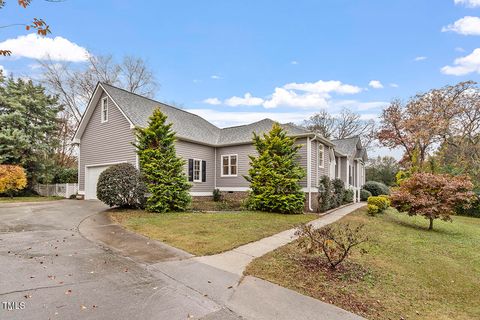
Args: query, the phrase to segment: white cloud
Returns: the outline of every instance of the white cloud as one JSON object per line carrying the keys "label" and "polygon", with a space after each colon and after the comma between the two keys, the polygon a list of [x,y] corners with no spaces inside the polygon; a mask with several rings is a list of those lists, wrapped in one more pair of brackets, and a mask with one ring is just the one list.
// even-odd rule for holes
{"label": "white cloud", "polygon": [[400,86],[398,84],[394,83],[390,83],[389,86],[393,88],[397,88]]}
{"label": "white cloud", "polygon": [[467,16],[465,17],[460,19],[454,22],[454,23],[442,28],[442,32],[455,32],[464,35],[480,35],[480,18],[478,17]]}
{"label": "white cloud", "polygon": [[340,94],[355,94],[360,92],[363,90],[359,87],[347,84],[344,84],[340,81],[333,81],[335,80],[327,81],[320,80],[313,83],[312,82],[298,83],[288,83],[282,87],[289,90],[294,90],[303,91],[311,93],[327,94],[332,92]]}
{"label": "white cloud", "polygon": [[414,61],[418,62],[419,61],[423,61],[427,59],[427,57],[423,56],[418,56],[414,58]]}
{"label": "white cloud", "polygon": [[215,97],[216,98],[208,98],[202,101],[204,102],[204,103],[212,105],[220,105],[222,103],[219,99]]}
{"label": "white cloud", "polygon": [[299,62],[294,60],[290,62],[292,63],[290,64],[294,65],[298,65],[299,63]]}
{"label": "white cloud", "polygon": [[218,75],[213,75],[209,78],[216,80],[218,80],[222,79],[222,77]]}
{"label": "white cloud", "polygon": [[465,49],[461,47],[456,47],[455,50],[457,52],[465,52]]}
{"label": "white cloud", "polygon": [[453,66],[446,66],[441,69],[441,72],[448,75],[454,75],[459,76],[468,74],[476,72],[480,74],[480,48],[477,48],[470,54],[466,56],[458,58],[454,60]]}
{"label": "white cloud", "polygon": [[242,106],[240,105],[247,106],[255,106],[262,105],[264,102],[263,98],[253,97],[251,93],[245,93],[244,97],[239,97],[235,96],[225,100],[226,105],[235,107],[236,106]]}
{"label": "white cloud", "polygon": [[370,110],[379,109],[383,108],[389,104],[388,102],[380,101],[366,102],[362,102],[355,100],[339,100],[341,101],[336,101],[331,103],[330,106],[332,109],[340,110],[345,107],[352,110],[359,112]]}
{"label": "white cloud", "polygon": [[476,7],[480,7],[480,0],[454,0],[454,3],[457,4],[465,5],[465,6],[473,8]]}
{"label": "white cloud", "polygon": [[89,55],[88,51],[84,48],[62,37],[49,38],[40,36],[34,33],[26,35],[20,36],[14,39],[8,39],[0,43],[0,47],[12,51],[12,57],[20,58],[21,57],[35,59],[43,59],[50,58],[56,61],[64,61],[79,62],[86,61]]}
{"label": "white cloud", "polygon": [[268,109],[280,107],[310,108],[322,108],[326,107],[328,103],[327,100],[329,96],[325,94],[311,93],[299,94],[292,90],[288,90],[284,88],[276,88],[270,99],[264,102],[263,106]]}
{"label": "white cloud", "polygon": [[384,87],[382,83],[380,81],[376,80],[372,80],[369,82],[369,86],[375,89],[382,89]]}

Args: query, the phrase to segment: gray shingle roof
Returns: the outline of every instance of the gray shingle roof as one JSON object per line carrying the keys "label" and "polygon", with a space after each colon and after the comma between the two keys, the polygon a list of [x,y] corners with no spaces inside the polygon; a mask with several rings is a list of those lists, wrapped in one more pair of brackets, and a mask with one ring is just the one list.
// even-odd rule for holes
{"label": "gray shingle roof", "polygon": [[[152,115],[154,110],[158,107],[167,117],[168,121],[172,123],[172,128],[176,133],[176,137],[211,145],[222,145],[246,143],[252,141],[252,132],[259,134],[270,130],[275,121],[268,119],[264,119],[260,121],[246,125],[224,128],[219,128],[197,115],[183,110],[115,87],[102,82],[102,86],[135,126],[146,127],[148,123],[148,118]],[[291,124],[280,124],[290,135],[295,135],[308,134],[309,131]]]}
{"label": "gray shingle roof", "polygon": [[355,158],[361,158],[365,160],[367,159],[367,153],[366,149],[361,146],[361,141],[359,136],[355,136],[348,138],[344,139],[332,140],[332,142],[335,146],[336,150],[341,153],[348,156],[352,156]]}

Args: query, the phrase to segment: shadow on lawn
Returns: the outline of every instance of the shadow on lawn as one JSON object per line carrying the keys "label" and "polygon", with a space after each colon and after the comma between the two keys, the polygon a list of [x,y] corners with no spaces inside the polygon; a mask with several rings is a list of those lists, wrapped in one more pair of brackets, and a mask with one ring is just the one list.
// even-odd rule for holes
{"label": "shadow on lawn", "polygon": [[[387,213],[388,220],[391,222],[401,226],[407,228],[419,231],[426,231],[430,233],[445,234],[451,235],[455,235],[459,232],[452,231],[441,227],[440,223],[452,223],[452,221],[448,222],[443,221],[439,219],[435,219],[433,230],[428,230],[428,220],[421,217],[410,217],[413,221],[406,221],[400,218],[401,215],[409,216],[399,212],[395,213]],[[424,220],[426,224],[421,224],[418,219]]]}

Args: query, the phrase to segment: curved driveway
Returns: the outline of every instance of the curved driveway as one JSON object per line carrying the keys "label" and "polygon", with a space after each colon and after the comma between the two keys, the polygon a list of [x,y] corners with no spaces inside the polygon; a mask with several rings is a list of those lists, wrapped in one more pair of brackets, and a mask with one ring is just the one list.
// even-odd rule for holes
{"label": "curved driveway", "polygon": [[[107,208],[97,201],[62,200],[54,202],[30,204],[0,204],[0,319],[189,319],[222,313],[221,307],[203,295],[159,272],[154,274],[148,271],[146,267],[94,243],[84,238],[78,231],[78,225],[84,218]],[[7,311],[4,302],[16,302],[19,308],[19,302],[25,302],[25,308]]]}

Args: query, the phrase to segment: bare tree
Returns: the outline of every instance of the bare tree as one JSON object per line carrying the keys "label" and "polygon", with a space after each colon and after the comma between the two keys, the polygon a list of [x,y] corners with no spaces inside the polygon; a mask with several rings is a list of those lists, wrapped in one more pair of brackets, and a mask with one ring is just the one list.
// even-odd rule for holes
{"label": "bare tree", "polygon": [[333,139],[343,139],[355,136],[360,136],[363,145],[367,148],[372,145],[376,138],[376,125],[374,120],[363,120],[360,115],[348,109],[344,108],[338,115],[332,115],[325,110],[321,110],[320,112],[315,114],[303,123],[303,127],[320,134],[326,138]]}
{"label": "bare tree", "polygon": [[80,122],[81,115],[94,91],[97,83],[102,82],[117,86],[129,91],[150,97],[153,97],[158,87],[158,84],[153,73],[147,65],[145,61],[140,58],[128,56],[123,59],[122,63],[117,63],[111,55],[96,56],[90,55],[87,62],[83,67],[79,68],[67,62],[56,62],[51,59],[41,60],[37,62],[43,67],[43,76],[41,81],[51,93],[58,95],[61,103],[65,105],[67,111],[73,116],[73,121]]}
{"label": "bare tree", "polygon": [[336,119],[330,114],[325,110],[321,110],[320,112],[315,114],[308,119],[304,121],[303,126],[309,130],[317,133],[328,139],[331,138],[335,131],[336,123]]}

